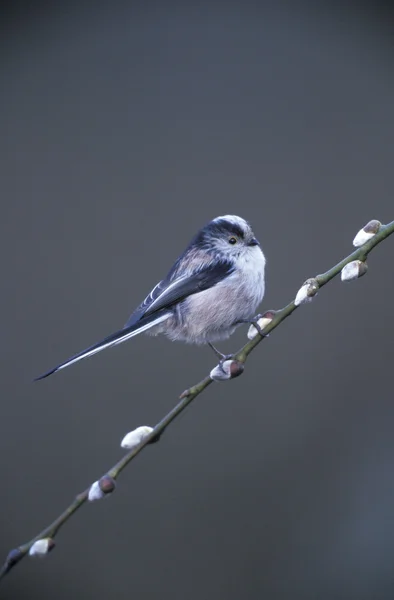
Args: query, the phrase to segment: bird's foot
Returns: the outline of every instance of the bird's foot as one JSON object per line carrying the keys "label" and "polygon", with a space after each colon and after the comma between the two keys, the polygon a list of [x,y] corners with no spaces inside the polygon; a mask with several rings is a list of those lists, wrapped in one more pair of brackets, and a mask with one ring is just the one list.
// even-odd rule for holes
{"label": "bird's foot", "polygon": [[251,319],[246,319],[238,321],[239,324],[246,324],[253,325],[257,331],[261,336],[265,336],[265,335],[258,322],[263,316],[264,315],[258,314],[256,316]]}
{"label": "bird's foot", "polygon": [[219,359],[220,364],[221,364],[227,360],[229,360],[233,359],[234,355],[232,354],[224,354],[219,351],[212,343],[208,342],[208,344],[214,352]]}
{"label": "bird's foot", "polygon": [[250,324],[253,325],[258,332],[262,337],[266,334],[263,333],[263,331],[260,326],[258,321],[262,318],[262,314],[258,314],[249,321]]}

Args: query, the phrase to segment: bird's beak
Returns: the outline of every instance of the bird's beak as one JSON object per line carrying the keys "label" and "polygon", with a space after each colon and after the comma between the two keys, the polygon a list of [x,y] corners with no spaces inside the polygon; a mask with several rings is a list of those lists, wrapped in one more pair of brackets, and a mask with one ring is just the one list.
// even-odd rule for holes
{"label": "bird's beak", "polygon": [[253,237],[248,243],[248,246],[256,246],[260,245],[258,240],[257,239]]}

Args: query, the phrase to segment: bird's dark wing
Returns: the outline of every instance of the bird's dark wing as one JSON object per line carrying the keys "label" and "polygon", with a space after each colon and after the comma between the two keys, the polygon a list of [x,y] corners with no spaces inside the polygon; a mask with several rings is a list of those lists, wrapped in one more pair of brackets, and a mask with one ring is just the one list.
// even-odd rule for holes
{"label": "bird's dark wing", "polygon": [[143,317],[147,310],[154,301],[159,298],[161,294],[165,291],[168,285],[168,279],[164,279],[166,280],[161,281],[154,287],[150,293],[138,307],[130,316],[124,326],[126,328],[136,323]]}
{"label": "bird's dark wing", "polygon": [[171,277],[159,282],[138,308],[132,314],[126,323],[125,327],[132,325],[144,317],[155,314],[159,311],[169,309],[176,304],[193,294],[203,291],[212,287],[230,275],[234,269],[233,264],[227,261],[223,261],[210,264],[194,273],[190,275],[176,277],[172,279]]}
{"label": "bird's dark wing", "polygon": [[191,295],[209,288],[215,285],[227,277],[233,270],[231,263],[222,262],[208,266],[189,276],[169,278],[158,284],[135,312],[131,316],[123,329],[114,333],[70,358],[49,371],[35,379],[42,379],[83,359],[93,355],[107,348],[123,342],[167,320],[172,315],[170,307]]}

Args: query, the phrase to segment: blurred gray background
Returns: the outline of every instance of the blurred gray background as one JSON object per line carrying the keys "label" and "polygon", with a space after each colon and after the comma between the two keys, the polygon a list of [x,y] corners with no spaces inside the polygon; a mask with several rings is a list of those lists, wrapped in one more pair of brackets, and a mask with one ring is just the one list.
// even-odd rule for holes
{"label": "blurred gray background", "polygon": [[[156,424],[175,404],[180,392],[207,374],[216,362],[209,349],[172,344],[164,338],[140,337],[33,385],[33,377],[116,329],[168,269],[198,228],[217,215],[235,212],[251,221],[267,256],[267,291],[262,310],[285,306],[306,278],[326,270],[351,251],[354,234],[370,219],[394,220],[393,119],[394,93],[392,15],[385,4],[290,3],[236,2],[192,5],[82,2],[61,7],[42,3],[27,11],[22,4],[8,3],[1,14],[0,89],[2,328],[1,361],[1,515],[0,556],[37,533],[63,510],[69,501],[121,457],[121,436],[140,424]],[[251,355],[244,376],[232,382],[212,385],[167,431],[159,443],[145,450],[121,477],[115,494],[107,501],[83,507],[59,534],[55,551],[44,561],[25,560],[1,583],[1,598],[147,598],[200,599],[237,598],[391,600],[394,595],[394,414],[392,368],[394,319],[393,238],[389,238],[370,255],[368,275],[347,286],[335,278],[309,306],[303,306]],[[245,341],[245,327],[221,348],[236,351]]]}

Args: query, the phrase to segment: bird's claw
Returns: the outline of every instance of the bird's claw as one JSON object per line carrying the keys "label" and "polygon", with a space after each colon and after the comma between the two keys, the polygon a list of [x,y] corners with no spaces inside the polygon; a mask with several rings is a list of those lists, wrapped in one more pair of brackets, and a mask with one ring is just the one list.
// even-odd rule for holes
{"label": "bird's claw", "polygon": [[222,365],[225,361],[229,360],[233,360],[234,359],[234,355],[232,354],[222,354],[220,359],[219,364]]}
{"label": "bird's claw", "polygon": [[262,317],[264,315],[258,314],[249,321],[250,324],[254,326],[258,333],[263,337],[266,335],[261,328],[258,322]]}
{"label": "bird's claw", "polygon": [[208,342],[208,344],[213,351],[220,360],[220,364],[224,364],[222,363],[226,360],[229,360],[233,358],[233,355],[231,354],[226,355],[220,352],[212,343]]}

